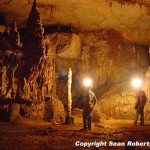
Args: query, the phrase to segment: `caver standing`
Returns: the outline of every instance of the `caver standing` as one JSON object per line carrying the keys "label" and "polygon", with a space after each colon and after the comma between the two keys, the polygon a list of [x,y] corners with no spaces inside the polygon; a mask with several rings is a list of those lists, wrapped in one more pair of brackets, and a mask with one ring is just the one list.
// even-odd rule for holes
{"label": "caver standing", "polygon": [[140,115],[140,125],[144,125],[144,107],[146,103],[147,99],[146,95],[144,91],[140,89],[139,88],[136,92],[135,98],[136,98],[135,113],[134,125],[137,125],[137,123],[139,115]]}
{"label": "caver standing", "polygon": [[90,87],[86,88],[86,89],[83,100],[84,107],[83,110],[83,130],[87,131],[90,130],[91,130],[92,118],[92,112],[96,103],[97,99],[93,91],[92,92]]}

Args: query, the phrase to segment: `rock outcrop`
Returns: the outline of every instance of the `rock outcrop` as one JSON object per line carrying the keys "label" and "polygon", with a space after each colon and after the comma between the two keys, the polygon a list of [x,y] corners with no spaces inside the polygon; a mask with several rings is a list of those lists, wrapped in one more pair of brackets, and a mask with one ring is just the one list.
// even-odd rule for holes
{"label": "rock outcrop", "polygon": [[[140,76],[144,77],[147,69],[149,65],[148,47],[144,45],[139,45],[128,41],[123,38],[118,32],[111,30],[102,30],[98,32],[82,32],[75,36],[79,36],[80,40],[76,45],[82,45],[78,55],[72,59],[71,50],[69,52],[69,48],[72,44],[71,35],[74,36],[74,34],[61,34],[57,34],[57,39],[55,34],[49,35],[49,38],[54,48],[57,42],[56,51],[57,53],[56,62],[57,84],[56,83],[57,89],[57,94],[61,100],[63,100],[66,106],[67,88],[67,80],[66,80],[68,68],[72,68],[73,72],[73,80],[72,89],[73,87],[72,93],[74,101],[73,102],[76,107],[80,102],[82,98],[83,87],[82,82],[83,78],[87,76],[92,77],[93,81],[93,89],[96,93],[99,98],[102,92],[107,88],[117,84],[122,83],[126,81],[129,81],[140,72]],[[70,55],[66,58],[65,56],[59,54],[67,51],[66,47],[67,47]],[[74,57],[74,53],[73,54]]]}
{"label": "rock outcrop", "polygon": [[[51,44],[48,38],[44,36],[44,29],[41,20],[40,15],[36,8],[36,1],[34,1],[27,25],[25,37],[25,41],[23,44],[23,48],[20,40],[19,33],[17,29],[16,23],[14,21],[12,28],[10,29],[7,27],[4,33],[0,33],[0,37],[2,44],[0,44],[1,68],[0,67],[1,75],[1,83],[0,90],[1,88],[1,93],[0,106],[1,104],[4,111],[5,104],[8,108],[5,113],[10,113],[9,120],[15,120],[21,116],[26,117],[31,119],[44,120],[48,120],[53,119],[57,120],[62,121],[65,114],[64,109],[62,102],[55,98],[55,103],[59,103],[60,107],[52,107],[52,104],[45,99],[53,101],[54,100],[49,98],[56,97],[55,78],[55,60],[54,62],[55,55],[52,49]],[[52,110],[53,114],[44,114],[48,108]],[[58,111],[62,110],[63,113],[58,118]]]}
{"label": "rock outcrop", "polygon": [[[133,42],[145,43],[149,44],[150,40],[150,26],[149,28],[150,20],[149,10],[150,6],[150,0],[95,0],[97,1],[89,0],[83,1],[79,0],[73,1],[67,0],[63,1],[59,0],[37,0],[37,9],[41,14],[44,26],[49,26],[59,24],[66,25],[75,27],[81,31],[87,30],[89,31],[105,29],[113,29],[120,32],[123,36]],[[32,5],[33,0],[23,1],[15,0],[17,1],[8,0],[10,1],[3,0],[0,4],[0,13],[4,19],[8,24],[14,20],[18,21],[19,28],[26,27],[27,17],[30,12]]]}

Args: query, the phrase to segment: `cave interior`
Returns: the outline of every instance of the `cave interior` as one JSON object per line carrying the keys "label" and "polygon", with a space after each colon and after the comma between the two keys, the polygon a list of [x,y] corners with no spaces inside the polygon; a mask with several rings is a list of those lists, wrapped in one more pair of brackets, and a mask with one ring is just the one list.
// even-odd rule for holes
{"label": "cave interior", "polygon": [[[60,149],[61,145],[64,149],[68,146],[63,143],[63,141],[68,141],[70,149],[75,148],[72,143],[79,138],[86,142],[86,135],[89,139],[106,141],[113,140],[121,141],[134,140],[144,140],[149,137],[150,121],[150,70],[149,66],[150,62],[150,33],[150,2],[147,0],[93,0],[82,1],[56,0],[26,0],[22,1],[14,0],[3,0],[0,4],[0,123],[1,127],[0,132],[4,133],[8,136],[14,130],[25,138],[30,138],[28,136],[33,136],[33,141],[38,136],[48,136],[50,141],[54,142],[43,147],[44,140],[39,138],[33,145],[31,138],[31,143],[25,142],[24,147],[29,144],[33,146],[33,149]],[[92,90],[98,99],[92,114],[93,117],[92,122],[93,133],[87,133],[77,132],[82,126],[82,121],[83,105],[82,101],[85,90],[83,83],[83,79],[87,77],[92,78]],[[147,102],[144,111],[144,116],[146,124],[143,128],[138,128],[130,127],[133,123],[135,112],[134,106],[136,102],[135,95],[136,88],[132,86],[131,82],[135,77],[142,78],[142,84],[141,88],[145,91],[147,98]],[[17,143],[26,141],[21,138],[17,141],[15,136],[11,141],[8,137],[2,136],[0,144],[0,149],[9,149],[14,144],[14,149],[20,148]],[[54,135],[61,136],[62,144],[56,144],[60,140]],[[6,145],[4,138],[9,141]],[[134,134],[136,130],[138,130],[136,137]],[[42,145],[38,145],[38,141],[41,141]],[[25,132],[20,133],[20,128]],[[140,136],[142,131],[145,136]],[[68,135],[64,140],[63,135]],[[72,141],[69,139],[72,134]],[[31,127],[26,130],[26,126]],[[66,120],[68,116],[70,120]],[[6,130],[1,129],[6,127]],[[28,132],[33,132],[31,135]],[[14,139],[16,143],[13,143]]]}

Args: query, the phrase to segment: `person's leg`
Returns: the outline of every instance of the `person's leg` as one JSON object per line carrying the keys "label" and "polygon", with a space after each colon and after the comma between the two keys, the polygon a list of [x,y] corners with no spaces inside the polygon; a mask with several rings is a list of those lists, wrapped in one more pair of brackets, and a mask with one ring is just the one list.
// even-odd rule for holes
{"label": "person's leg", "polygon": [[140,111],[140,125],[144,125],[144,110],[142,108]]}
{"label": "person's leg", "polygon": [[139,113],[137,109],[135,109],[135,114],[134,125],[137,125],[138,117],[139,117]]}
{"label": "person's leg", "polygon": [[92,116],[90,114],[88,117],[88,130],[91,130]]}
{"label": "person's leg", "polygon": [[89,108],[88,113],[88,130],[91,130],[92,120],[92,114],[93,108]]}
{"label": "person's leg", "polygon": [[86,111],[87,110],[83,110],[83,129],[87,130],[88,128],[88,115]]}

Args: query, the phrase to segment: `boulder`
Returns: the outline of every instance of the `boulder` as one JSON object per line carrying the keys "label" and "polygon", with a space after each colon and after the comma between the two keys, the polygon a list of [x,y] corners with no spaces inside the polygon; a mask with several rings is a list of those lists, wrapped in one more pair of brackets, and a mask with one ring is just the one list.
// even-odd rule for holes
{"label": "boulder", "polygon": [[65,116],[66,116],[64,107],[61,101],[57,99],[53,98],[52,99],[48,97],[47,96],[45,103],[45,109],[44,116],[44,120],[49,121],[60,122],[64,122],[65,120]]}

